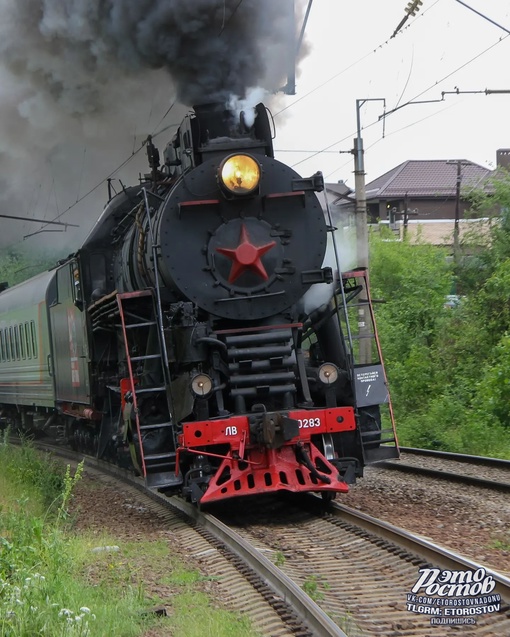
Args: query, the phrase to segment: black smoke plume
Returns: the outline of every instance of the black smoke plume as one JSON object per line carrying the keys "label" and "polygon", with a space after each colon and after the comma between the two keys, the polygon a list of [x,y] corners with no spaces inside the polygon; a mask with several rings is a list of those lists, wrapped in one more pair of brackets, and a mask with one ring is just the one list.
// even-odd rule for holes
{"label": "black smoke plume", "polygon": [[[200,103],[245,98],[249,88],[260,87],[271,92],[284,84],[288,67],[289,37],[296,24],[292,23],[291,0],[0,0],[0,109],[0,211],[53,219],[126,158],[147,134],[154,133],[163,115],[174,101],[189,106]],[[64,220],[72,222],[78,218],[85,232],[99,215],[100,207],[89,200],[65,215]],[[35,230],[35,224],[0,221],[4,229],[0,241],[6,242]],[[178,121],[181,113],[176,107],[165,121],[167,125]],[[145,166],[137,165],[136,170],[145,170]]]}

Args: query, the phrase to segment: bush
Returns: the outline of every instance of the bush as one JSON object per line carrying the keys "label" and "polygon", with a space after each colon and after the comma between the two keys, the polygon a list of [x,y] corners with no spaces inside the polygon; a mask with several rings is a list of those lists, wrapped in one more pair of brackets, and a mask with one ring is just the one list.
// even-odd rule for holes
{"label": "bush", "polygon": [[510,335],[506,332],[496,346],[491,362],[483,368],[483,375],[476,389],[476,402],[478,406],[477,413],[493,420],[498,424],[502,426],[510,437]]}
{"label": "bush", "polygon": [[[510,291],[510,220],[505,217],[500,224],[493,224],[494,246],[482,248],[476,259],[485,266],[477,282],[476,294],[471,292],[476,281],[469,272],[469,294],[455,307],[447,307],[445,301],[454,279],[453,265],[447,262],[445,251],[435,246],[391,241],[375,236],[371,238],[371,284],[373,297],[383,299],[385,303],[376,305],[376,317],[401,444],[476,454],[484,453],[510,457],[510,441],[507,433],[510,423],[510,313],[508,302]],[[457,271],[457,283],[462,289],[464,271],[461,266]]]}

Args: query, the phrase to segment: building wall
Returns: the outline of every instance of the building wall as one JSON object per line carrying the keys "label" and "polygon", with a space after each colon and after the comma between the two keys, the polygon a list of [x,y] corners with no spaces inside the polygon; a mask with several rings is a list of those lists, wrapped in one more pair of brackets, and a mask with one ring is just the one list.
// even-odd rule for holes
{"label": "building wall", "polygon": [[[407,198],[407,209],[412,214],[408,217],[416,220],[445,219],[455,219],[455,199],[447,197],[440,197],[431,199]],[[395,216],[396,221],[403,219],[403,213],[405,209],[405,203],[403,199],[394,199],[390,200],[383,200],[368,203],[371,218],[374,223],[377,215],[379,220],[389,221],[391,216]],[[463,219],[470,207],[467,203],[461,201],[459,208],[459,219]]]}
{"label": "building wall", "polygon": [[[453,246],[453,236],[455,223],[453,219],[435,220],[422,220],[410,219],[407,228],[407,235],[410,240],[420,240],[434,245]],[[488,223],[486,219],[475,219],[471,220],[459,219],[459,235],[460,239],[467,237],[470,232],[475,232],[477,237],[483,236],[487,231],[488,227]],[[393,231],[396,237],[402,239],[404,235],[404,227],[403,222],[399,222],[393,226]]]}

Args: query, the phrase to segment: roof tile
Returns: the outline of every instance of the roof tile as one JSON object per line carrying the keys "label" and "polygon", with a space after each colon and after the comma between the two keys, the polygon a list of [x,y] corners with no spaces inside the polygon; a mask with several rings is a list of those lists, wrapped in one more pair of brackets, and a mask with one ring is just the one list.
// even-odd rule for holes
{"label": "roof tile", "polygon": [[[455,196],[457,176],[457,160],[408,160],[401,164],[366,185],[367,199],[382,199],[407,196],[419,197]],[[474,188],[480,187],[487,178],[492,174],[491,170],[466,160],[462,160],[461,170],[462,188],[470,187]]]}

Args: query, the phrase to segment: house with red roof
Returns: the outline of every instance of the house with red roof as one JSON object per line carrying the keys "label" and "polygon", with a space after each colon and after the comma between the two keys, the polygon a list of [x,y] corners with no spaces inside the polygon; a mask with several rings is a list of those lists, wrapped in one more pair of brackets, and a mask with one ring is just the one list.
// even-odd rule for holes
{"label": "house with red roof", "polygon": [[408,160],[366,185],[366,194],[368,214],[372,224],[380,220],[394,222],[407,215],[417,221],[444,219],[455,219],[457,204],[459,219],[464,219],[470,206],[467,198],[471,190],[482,188],[494,171],[467,160]]}
{"label": "house with red roof", "polygon": [[[453,231],[456,217],[459,221],[460,235],[477,220],[469,219],[468,212],[470,208],[469,193],[476,189],[489,187],[489,178],[494,175],[494,171],[468,160],[407,160],[381,176],[366,184],[366,193],[368,220],[371,224],[389,224],[396,234],[401,236],[405,230],[414,235],[419,231],[425,240],[436,244],[451,245],[453,241]],[[326,184],[326,193],[333,211],[339,218],[354,214],[354,202],[355,194],[347,188],[342,181],[337,184]],[[497,165],[510,168],[510,149],[499,149],[497,153]]]}

